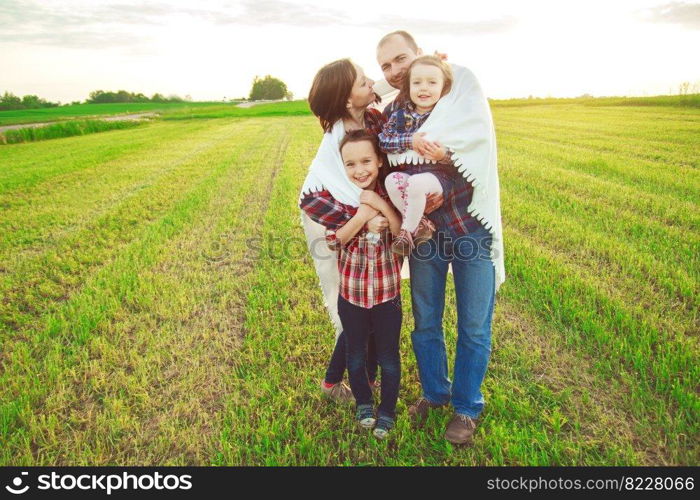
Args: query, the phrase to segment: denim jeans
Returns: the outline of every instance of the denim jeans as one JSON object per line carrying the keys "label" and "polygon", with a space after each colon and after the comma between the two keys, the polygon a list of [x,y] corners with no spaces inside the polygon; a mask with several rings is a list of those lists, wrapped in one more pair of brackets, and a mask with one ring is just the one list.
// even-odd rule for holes
{"label": "denim jeans", "polygon": [[[338,337],[330,360],[325,375],[325,382],[331,384],[335,384],[342,381],[346,368],[347,358],[347,354],[345,332],[343,331]],[[368,342],[367,357],[367,372],[370,383],[376,381],[378,368],[374,339],[374,334],[370,330],[370,338]]]}
{"label": "denim jeans", "polygon": [[[415,328],[411,336],[424,398],[435,404],[445,404],[451,402],[456,413],[477,418],[483,410],[484,402],[481,387],[486,372],[491,349],[491,326],[495,295],[495,270],[490,258],[491,234],[485,229],[481,228],[471,233],[460,237],[443,231],[437,232],[429,242],[415,249],[410,257],[411,291]],[[457,310],[457,344],[452,383],[448,376],[448,367],[442,322],[444,309],[447,271],[451,261],[453,270]]]}
{"label": "denim jeans", "polygon": [[394,419],[400,383],[400,365],[399,344],[402,316],[400,295],[389,301],[376,305],[369,309],[354,305],[339,295],[338,302],[338,313],[342,322],[347,346],[347,365],[350,384],[357,405],[374,404],[366,367],[367,349],[370,338],[370,331],[374,332],[374,341],[378,363],[381,368],[381,400],[377,413]]}

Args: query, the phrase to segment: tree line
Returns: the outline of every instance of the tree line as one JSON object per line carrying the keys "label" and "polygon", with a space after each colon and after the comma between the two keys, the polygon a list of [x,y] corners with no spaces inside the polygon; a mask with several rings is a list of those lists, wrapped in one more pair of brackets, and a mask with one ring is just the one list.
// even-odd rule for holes
{"label": "tree line", "polygon": [[120,90],[115,92],[109,91],[97,90],[89,93],[89,98],[85,101],[89,103],[142,103],[153,102],[157,103],[176,102],[184,102],[191,99],[186,98],[182,98],[176,95],[171,95],[166,97],[159,93],[155,93],[150,98],[142,93],[134,93],[123,90]]}
{"label": "tree line", "polygon": [[[110,91],[97,90],[89,93],[89,98],[84,102],[89,104],[102,103],[145,103],[150,102],[157,103],[184,102],[192,99],[188,96],[182,98],[176,95],[165,96],[159,93],[153,94],[150,98],[141,93],[134,93],[123,90],[114,92]],[[27,95],[20,97],[10,92],[5,91],[0,98],[0,111],[48,108],[61,106],[61,102],[51,102],[34,95]],[[69,104],[72,105],[81,104],[81,101],[75,101]]]}

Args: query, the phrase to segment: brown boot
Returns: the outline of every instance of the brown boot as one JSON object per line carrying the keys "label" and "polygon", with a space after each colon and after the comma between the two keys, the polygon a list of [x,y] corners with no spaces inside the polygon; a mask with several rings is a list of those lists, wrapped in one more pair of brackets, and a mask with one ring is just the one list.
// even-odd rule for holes
{"label": "brown boot", "polygon": [[467,444],[471,444],[476,427],[476,420],[464,415],[455,414],[447,427],[445,434],[445,438],[451,443],[460,445]]}
{"label": "brown boot", "polygon": [[405,229],[401,229],[400,233],[393,241],[391,248],[394,253],[405,257],[409,256],[414,248],[413,238],[410,232]]}
{"label": "brown boot", "polygon": [[422,244],[428,242],[432,238],[433,234],[436,229],[435,225],[425,216],[423,216],[420,221],[413,235],[414,237],[414,242],[416,246],[420,246]]}
{"label": "brown boot", "polygon": [[428,416],[429,410],[446,406],[446,404],[436,404],[432,403],[425,399],[426,398],[421,397],[413,404],[408,408],[408,413],[410,417],[414,424],[420,425],[426,420]]}

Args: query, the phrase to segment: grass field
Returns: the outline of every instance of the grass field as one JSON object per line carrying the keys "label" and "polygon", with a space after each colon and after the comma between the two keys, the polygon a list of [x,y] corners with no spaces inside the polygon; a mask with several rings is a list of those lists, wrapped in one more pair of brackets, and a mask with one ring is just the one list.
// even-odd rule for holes
{"label": "grass field", "polygon": [[0,111],[0,126],[14,124],[44,122],[81,118],[88,116],[111,115],[145,112],[161,112],[165,113],[177,110],[212,106],[212,104],[221,105],[218,103],[196,102],[177,102],[173,103],[120,103],[86,104],[73,105],[49,108],[5,111]]}
{"label": "grass field", "polygon": [[[305,246],[296,205],[298,191],[322,134],[311,116],[282,116],[279,105],[228,117],[229,108],[181,112],[135,129],[0,147],[0,465],[272,464],[579,465],[699,464],[698,334],[700,329],[700,110],[692,108],[567,105],[495,106],[508,279],[499,292],[494,319],[492,359],[484,387],[487,404],[473,448],[454,448],[441,437],[450,413],[436,410],[421,431],[410,427],[405,408],[420,392],[409,336],[412,325],[408,282],[404,282],[403,376],[397,428],[388,442],[380,442],[355,426],[350,409],[321,400],[318,385],[332,348],[332,330]],[[449,282],[445,318],[448,352],[453,354],[456,322],[453,287]]]}

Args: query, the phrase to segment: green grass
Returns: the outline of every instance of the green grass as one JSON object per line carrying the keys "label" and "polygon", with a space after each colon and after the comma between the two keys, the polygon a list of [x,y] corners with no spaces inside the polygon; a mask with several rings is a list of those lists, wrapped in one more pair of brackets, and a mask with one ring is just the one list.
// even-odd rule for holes
{"label": "green grass", "polygon": [[[410,426],[405,409],[420,393],[411,340],[410,282],[403,282],[402,380],[397,427],[388,441],[380,442],[354,424],[352,410],[322,400],[318,386],[332,349],[332,330],[305,245],[296,205],[298,191],[322,133],[313,116],[278,116],[274,113],[305,114],[302,103],[278,103],[246,109],[222,106],[174,112],[174,117],[134,129],[3,147],[0,151],[0,455],[0,465],[97,464],[338,465],[699,465],[699,408],[700,184],[698,144],[700,112],[693,108],[563,105],[495,107],[508,280],[501,288],[495,309],[492,357],[484,388],[487,404],[473,448],[454,448],[441,437],[450,413],[434,411],[422,430]],[[449,356],[454,356],[456,316],[452,280],[448,284],[444,326]]]}
{"label": "green grass", "polygon": [[260,104],[246,108],[241,108],[234,104],[216,105],[201,107],[193,107],[189,108],[185,107],[171,110],[164,114],[165,120],[200,119],[240,117],[268,117],[291,116],[305,116],[312,115],[307,101],[302,100],[298,101],[269,103]]}
{"label": "green grass", "polygon": [[180,103],[120,103],[86,104],[73,105],[50,108],[20,110],[0,111],[0,126],[12,124],[44,122],[78,118],[89,116],[110,115],[145,112],[163,112],[185,108],[209,107],[220,103],[194,102],[182,102]]}
{"label": "green grass", "polygon": [[683,95],[669,95],[642,97],[588,97],[566,98],[537,98],[527,99],[523,98],[515,99],[510,99],[490,100],[492,107],[514,107],[571,104],[597,107],[598,106],[624,106],[645,107],[650,106],[673,107],[682,107],[696,108],[700,107],[700,94],[687,94]]}
{"label": "green grass", "polygon": [[136,127],[143,124],[143,122],[130,120],[109,121],[89,120],[71,120],[35,128],[31,127],[20,129],[8,130],[0,134],[0,144],[14,144],[24,142],[31,142],[96,133],[111,130],[117,130]]}

